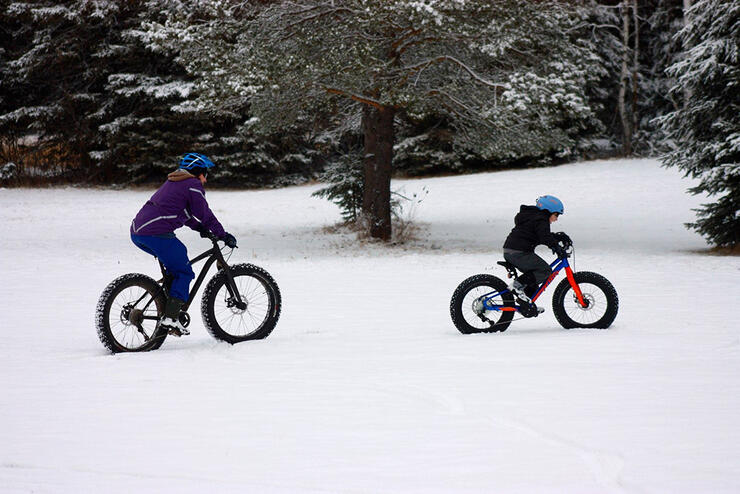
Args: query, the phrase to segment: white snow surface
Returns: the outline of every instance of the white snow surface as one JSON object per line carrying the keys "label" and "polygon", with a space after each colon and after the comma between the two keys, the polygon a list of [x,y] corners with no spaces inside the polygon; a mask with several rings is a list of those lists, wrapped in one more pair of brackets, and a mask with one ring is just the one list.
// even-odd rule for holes
{"label": "white snow surface", "polygon": [[[93,319],[98,296],[113,278],[131,271],[157,276],[157,263],[128,240],[129,222],[154,190],[110,190],[65,188],[0,190],[0,485],[0,492],[496,493],[509,492],[616,493],[740,492],[740,339],[737,321],[740,258],[707,255],[705,240],[683,226],[706,198],[686,194],[693,182],[653,160],[609,160],[545,168],[393,182],[409,195],[427,188],[428,196],[416,206],[414,219],[423,229],[417,241],[403,248],[354,241],[350,235],[323,231],[340,220],[333,204],[310,196],[320,185],[253,191],[208,191],[208,199],[219,220],[240,240],[231,262],[251,262],[266,268],[279,284],[283,298],[282,315],[275,331],[265,340],[231,345],[211,339],[201,323],[199,298],[192,308],[191,337],[169,338],[158,352],[109,355],[97,339]],[[450,322],[449,300],[457,284],[472,274],[489,272],[505,279],[505,271],[495,264],[519,206],[543,194],[555,194],[565,202],[566,213],[553,228],[568,232],[576,244],[575,269],[599,272],[613,282],[620,296],[619,314],[609,330],[563,330],[554,319],[550,303],[554,283],[542,300],[547,311],[538,318],[517,321],[503,334],[461,335]],[[210,245],[190,231],[177,231],[193,255]]]}

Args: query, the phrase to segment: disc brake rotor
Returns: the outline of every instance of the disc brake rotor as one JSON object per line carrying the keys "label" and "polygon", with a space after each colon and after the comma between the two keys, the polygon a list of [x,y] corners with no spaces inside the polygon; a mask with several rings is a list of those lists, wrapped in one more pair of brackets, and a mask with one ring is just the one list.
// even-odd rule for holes
{"label": "disc brake rotor", "polygon": [[586,304],[585,308],[581,305],[576,294],[573,295],[573,298],[576,305],[580,310],[588,311],[593,309],[595,305],[595,299],[593,295],[589,293],[582,293],[583,299]]}
{"label": "disc brake rotor", "polygon": [[242,300],[241,302],[237,302],[233,297],[226,298],[226,304],[229,309],[231,309],[232,313],[237,314],[242,314],[247,311],[247,304],[246,300]]}

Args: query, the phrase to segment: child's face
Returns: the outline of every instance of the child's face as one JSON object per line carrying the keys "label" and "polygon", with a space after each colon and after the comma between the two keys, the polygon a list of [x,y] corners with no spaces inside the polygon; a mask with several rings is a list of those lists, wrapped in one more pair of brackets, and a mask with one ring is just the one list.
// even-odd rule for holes
{"label": "child's face", "polygon": [[559,216],[559,213],[552,213],[550,216],[549,221],[551,224],[557,221]]}
{"label": "child's face", "polygon": [[202,185],[206,185],[205,184],[207,181],[206,176],[204,174],[200,174],[198,177]]}

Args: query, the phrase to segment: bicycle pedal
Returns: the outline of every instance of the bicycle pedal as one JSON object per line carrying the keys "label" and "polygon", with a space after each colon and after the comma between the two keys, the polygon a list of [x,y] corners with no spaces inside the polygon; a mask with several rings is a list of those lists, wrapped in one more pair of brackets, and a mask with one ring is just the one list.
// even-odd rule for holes
{"label": "bicycle pedal", "polygon": [[174,336],[179,337],[183,336],[190,335],[190,332],[186,329],[183,328],[182,330],[175,328],[171,329],[169,329],[168,334]]}

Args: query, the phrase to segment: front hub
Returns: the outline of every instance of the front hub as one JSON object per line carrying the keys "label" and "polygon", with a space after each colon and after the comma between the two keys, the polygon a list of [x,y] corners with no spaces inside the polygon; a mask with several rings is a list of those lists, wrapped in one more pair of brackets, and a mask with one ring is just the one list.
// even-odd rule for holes
{"label": "front hub", "polygon": [[243,301],[238,301],[231,297],[226,300],[227,307],[231,309],[233,313],[238,314],[244,313],[247,309],[248,305],[246,301],[242,300]]}
{"label": "front hub", "polygon": [[574,301],[577,307],[583,310],[590,310],[594,308],[595,304],[595,300],[592,294],[588,293],[582,293],[583,300],[586,306],[582,306],[579,301],[577,295],[574,295]]}

